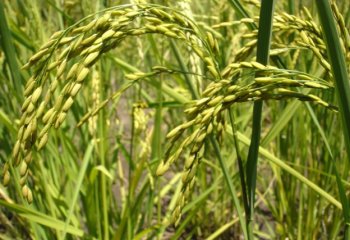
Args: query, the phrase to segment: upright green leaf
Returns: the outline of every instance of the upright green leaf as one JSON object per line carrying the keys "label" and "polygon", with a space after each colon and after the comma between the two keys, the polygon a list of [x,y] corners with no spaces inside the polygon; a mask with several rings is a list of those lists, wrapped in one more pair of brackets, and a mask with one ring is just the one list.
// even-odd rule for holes
{"label": "upright green leaf", "polygon": [[[249,197],[249,209],[247,218],[248,232],[248,239],[253,239],[253,226],[254,210],[255,194],[257,171],[258,154],[260,142],[261,129],[262,113],[262,106],[263,104],[261,100],[254,102],[253,115],[253,124],[251,141],[247,162],[246,172],[248,193]],[[258,36],[257,51],[257,62],[266,65],[268,64],[270,44],[271,38],[273,15],[274,7],[274,0],[268,1],[262,1],[260,13]]]}
{"label": "upright green leaf", "polygon": [[[343,131],[342,132],[345,140],[347,153],[350,162],[350,88],[349,81],[344,54],[341,47],[339,36],[330,4],[328,0],[318,0],[316,3],[323,31],[323,35],[326,41],[327,51],[331,65],[332,73],[334,77],[335,81],[336,90],[340,107],[340,116],[342,120]],[[342,200],[343,209],[343,213],[345,221],[345,239],[350,239],[350,230],[349,226],[350,222],[349,202],[346,198],[345,192],[338,173],[336,169],[335,170],[337,180],[339,193]]]}

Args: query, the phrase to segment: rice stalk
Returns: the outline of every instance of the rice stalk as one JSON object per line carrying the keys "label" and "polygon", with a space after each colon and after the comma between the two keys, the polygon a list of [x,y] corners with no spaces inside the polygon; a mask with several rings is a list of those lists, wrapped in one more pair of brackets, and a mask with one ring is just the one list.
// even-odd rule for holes
{"label": "rice stalk", "polygon": [[[182,185],[172,216],[172,222],[180,223],[182,209],[186,204],[196,184],[196,173],[205,153],[206,145],[209,136],[215,136],[219,141],[224,137],[225,129],[224,113],[238,103],[271,100],[297,99],[310,102],[333,110],[337,108],[313,94],[302,94],[298,88],[317,89],[327,91],[333,88],[332,83],[304,73],[261,64],[249,57],[256,46],[256,35],[246,36],[251,42],[236,55],[236,59],[225,66],[218,65],[218,40],[215,35],[198,27],[194,21],[177,11],[155,5],[141,4],[136,8],[130,5],[112,8],[86,18],[63,31],[57,32],[32,56],[24,67],[31,69],[33,74],[28,80],[24,91],[25,99],[22,106],[22,114],[17,139],[13,149],[13,159],[4,166],[3,182],[8,184],[10,180],[9,166],[13,165],[18,167],[23,195],[29,202],[33,201],[33,194],[27,180],[34,152],[43,148],[48,144],[51,128],[60,128],[66,119],[81,90],[87,87],[87,80],[97,81],[94,75],[96,64],[105,54],[114,49],[130,37],[136,37],[148,34],[158,34],[177,41],[193,51],[190,72],[186,73],[193,79],[200,81],[208,80],[212,82],[201,92],[201,88],[197,88],[200,98],[187,103],[185,112],[188,119],[167,134],[168,145],[164,157],[157,170],[157,174],[161,175],[181,156],[186,156],[182,178]],[[142,81],[152,82],[153,78],[163,75],[179,74],[179,71],[162,66],[154,66],[150,72],[132,71],[124,76],[129,80],[112,95],[99,102],[96,81],[92,107],[80,120],[78,127],[90,120],[90,130],[94,132],[94,122],[97,114],[110,103],[118,100],[121,95],[136,83]],[[248,82],[247,71],[256,74],[253,82]],[[239,23],[254,23],[254,19],[246,18]],[[288,31],[282,28],[278,31]]]}

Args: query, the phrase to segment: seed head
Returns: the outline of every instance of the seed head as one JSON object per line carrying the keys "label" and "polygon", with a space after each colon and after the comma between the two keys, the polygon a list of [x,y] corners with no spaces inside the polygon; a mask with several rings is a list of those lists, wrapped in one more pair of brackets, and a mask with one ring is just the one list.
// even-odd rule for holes
{"label": "seed head", "polygon": [[3,175],[3,185],[6,186],[9,184],[11,178],[10,174],[8,170],[6,170]]}
{"label": "seed head", "polygon": [[76,81],[79,83],[83,81],[85,79],[89,72],[90,71],[89,68],[84,67],[80,72],[77,77]]}
{"label": "seed head", "polygon": [[34,104],[36,103],[40,96],[42,92],[42,88],[40,85],[33,93],[31,98],[31,102]]}
{"label": "seed head", "polygon": [[157,176],[161,176],[162,175],[169,169],[169,165],[167,161],[166,164],[163,160],[159,165],[156,172]]}

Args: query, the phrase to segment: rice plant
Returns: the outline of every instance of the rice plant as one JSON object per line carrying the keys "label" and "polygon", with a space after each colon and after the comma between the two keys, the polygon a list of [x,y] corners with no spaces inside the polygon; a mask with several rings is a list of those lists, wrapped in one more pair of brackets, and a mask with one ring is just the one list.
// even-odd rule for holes
{"label": "rice plant", "polygon": [[1,78],[0,134],[2,175],[1,196],[1,238],[8,239],[283,239],[349,239],[349,220],[348,179],[350,148],[349,118],[350,110],[348,71],[350,66],[349,3],[324,0],[307,5],[291,1],[185,1],[62,1],[0,2]]}

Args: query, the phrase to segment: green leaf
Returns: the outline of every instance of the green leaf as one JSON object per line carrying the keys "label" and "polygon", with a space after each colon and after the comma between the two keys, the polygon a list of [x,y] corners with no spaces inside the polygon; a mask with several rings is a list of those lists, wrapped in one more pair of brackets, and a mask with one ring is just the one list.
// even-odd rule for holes
{"label": "green leaf", "polygon": [[[318,0],[316,3],[326,44],[329,60],[331,64],[332,73],[335,80],[335,85],[340,107],[340,116],[342,120],[343,131],[342,131],[345,142],[349,162],[350,160],[350,88],[349,79],[344,54],[342,50],[336,24],[335,22],[330,4],[328,0]],[[346,195],[338,173],[335,167],[334,167],[338,185],[339,192],[343,206],[343,212],[345,223],[345,239],[350,239],[350,227],[349,200],[346,199]]]}
{"label": "green leaf", "polygon": [[43,225],[47,227],[61,231],[65,231],[64,230],[68,233],[81,237],[83,236],[83,230],[80,229],[70,225],[67,225],[63,222],[50,216],[46,215],[35,210],[31,209],[27,207],[12,203],[9,203],[2,200],[0,200],[0,205],[5,207],[12,211],[29,220],[30,221]]}
{"label": "green leaf", "polygon": [[[255,193],[257,172],[258,158],[258,152],[259,148],[261,131],[262,111],[263,102],[260,100],[255,102],[254,101],[253,116],[253,125],[252,130],[251,143],[249,147],[249,151],[247,160],[246,173],[247,180],[246,180],[248,192],[249,208],[247,219],[248,239],[253,239],[253,225],[254,211]],[[257,56],[256,58],[258,62],[264,65],[268,64],[270,45],[271,38],[273,17],[274,7],[274,0],[268,1],[262,1],[261,9],[260,13],[258,34],[257,51]]]}

